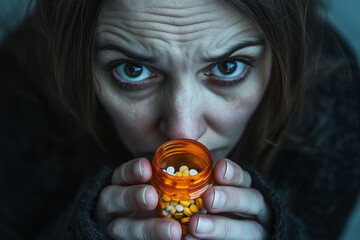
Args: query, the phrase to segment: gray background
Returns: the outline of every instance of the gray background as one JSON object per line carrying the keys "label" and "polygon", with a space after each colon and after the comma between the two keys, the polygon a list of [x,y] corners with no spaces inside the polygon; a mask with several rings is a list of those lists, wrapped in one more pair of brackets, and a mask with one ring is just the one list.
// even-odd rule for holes
{"label": "gray background", "polygon": [[[360,64],[360,0],[325,0],[326,4],[326,10],[324,14],[345,37],[357,56],[358,64]],[[29,0],[0,0],[0,41],[4,36],[6,30],[17,26],[21,21],[26,9]],[[360,197],[357,206],[350,217],[346,228],[340,240],[349,240],[360,239]],[[52,2],[57,0],[48,0]]]}

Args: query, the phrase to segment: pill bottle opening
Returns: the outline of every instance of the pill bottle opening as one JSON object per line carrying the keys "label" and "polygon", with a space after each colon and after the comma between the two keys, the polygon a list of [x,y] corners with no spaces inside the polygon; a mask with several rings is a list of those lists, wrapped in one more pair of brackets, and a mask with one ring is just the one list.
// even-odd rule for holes
{"label": "pill bottle opening", "polygon": [[[159,147],[154,156],[153,161],[156,161],[153,165],[156,171],[160,173],[163,169],[165,169],[170,166],[174,167],[176,170],[185,165],[190,169],[195,169],[201,176],[205,172],[213,167],[213,163],[210,152],[205,146],[198,142],[190,139],[178,139],[174,140],[170,140]],[[165,174],[169,175],[165,172],[161,172],[161,175]],[[191,178],[192,176],[187,177]]]}

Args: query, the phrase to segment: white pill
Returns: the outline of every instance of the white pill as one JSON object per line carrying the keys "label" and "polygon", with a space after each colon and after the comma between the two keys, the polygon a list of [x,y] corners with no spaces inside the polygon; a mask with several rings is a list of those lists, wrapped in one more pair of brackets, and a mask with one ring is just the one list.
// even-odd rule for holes
{"label": "white pill", "polygon": [[167,173],[172,175],[173,174],[175,173],[175,168],[171,166],[170,166],[168,167],[167,167],[166,171]]}
{"label": "white pill", "polygon": [[170,212],[173,207],[174,206],[170,205],[168,206],[164,209],[168,212]]}
{"label": "white pill", "polygon": [[201,214],[207,214],[207,210],[206,209],[202,209],[198,212]]}
{"label": "white pill", "polygon": [[175,206],[177,212],[182,212],[184,209],[184,207],[180,204],[179,204]]}
{"label": "white pill", "polygon": [[198,172],[194,169],[191,169],[189,172],[191,177],[192,176],[198,174]]}
{"label": "white pill", "polygon": [[166,172],[166,169],[163,169],[164,172]]}
{"label": "white pill", "polygon": [[162,214],[165,216],[169,215],[169,212],[168,212],[164,210],[163,209]]}

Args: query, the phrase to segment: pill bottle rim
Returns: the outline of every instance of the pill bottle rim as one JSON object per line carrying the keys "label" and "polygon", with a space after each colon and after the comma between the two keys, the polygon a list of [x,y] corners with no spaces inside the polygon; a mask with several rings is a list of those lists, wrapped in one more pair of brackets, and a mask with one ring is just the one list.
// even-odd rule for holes
{"label": "pill bottle rim", "polygon": [[[213,177],[213,161],[210,152],[204,145],[197,141],[189,139],[182,138],[180,139],[176,139],[168,141],[163,144],[159,147],[155,153],[152,164],[153,170],[153,176],[151,182],[161,182],[161,178],[166,178],[179,184],[188,185],[189,187],[189,191],[196,191],[196,189],[200,187],[204,184],[207,184],[206,180]],[[171,175],[162,170],[158,164],[153,161],[158,158],[162,151],[168,147],[178,143],[183,143],[192,144],[196,145],[205,155],[207,159],[208,163],[205,168],[200,171],[196,175],[184,177],[179,177]]]}

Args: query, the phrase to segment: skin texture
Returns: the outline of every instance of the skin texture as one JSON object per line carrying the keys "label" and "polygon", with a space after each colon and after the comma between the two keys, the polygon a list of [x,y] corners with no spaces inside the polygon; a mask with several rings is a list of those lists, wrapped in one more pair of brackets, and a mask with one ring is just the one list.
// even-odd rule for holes
{"label": "skin texture", "polygon": [[[98,96],[113,120],[120,138],[133,155],[139,157],[150,157],[162,143],[170,139],[187,138],[199,141],[210,150],[215,161],[215,175],[217,186],[210,188],[204,196],[204,205],[207,210],[218,215],[198,215],[192,218],[189,224],[189,239],[229,239],[241,236],[245,238],[262,239],[266,237],[267,226],[271,220],[271,212],[258,191],[251,188],[251,176],[235,163],[224,158],[232,149],[240,138],[250,118],[262,99],[271,75],[271,51],[264,41],[260,31],[240,14],[222,1],[139,1],[116,0],[107,2],[102,12],[96,37],[97,46],[95,67],[97,80],[99,85]],[[181,235],[180,225],[176,221],[154,218],[152,214],[157,204],[157,194],[154,188],[146,184],[151,177],[151,163],[145,158],[138,158],[125,163],[114,172],[111,185],[102,191],[96,210],[96,218],[99,225],[111,238],[138,239],[180,239]],[[120,65],[129,61],[149,70],[147,77],[139,81],[132,79],[125,81],[120,72]],[[216,68],[224,61],[235,61],[241,73],[232,78],[217,75]],[[219,60],[208,59],[225,54],[231,49],[235,50]],[[240,43],[252,43],[241,49],[232,49]],[[143,59],[134,59],[131,55],[140,55]],[[238,77],[248,75],[245,79]],[[224,204],[216,206],[216,202]],[[121,51],[113,50],[120,47]]]}

